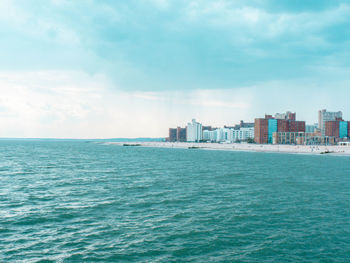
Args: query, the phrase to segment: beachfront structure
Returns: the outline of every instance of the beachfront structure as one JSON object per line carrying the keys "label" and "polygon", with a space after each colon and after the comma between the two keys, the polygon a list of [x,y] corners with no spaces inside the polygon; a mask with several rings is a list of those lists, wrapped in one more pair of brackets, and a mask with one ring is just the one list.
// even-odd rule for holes
{"label": "beachfront structure", "polygon": [[214,130],[203,130],[203,141],[218,142],[226,142],[230,141],[230,129],[224,128],[218,128]]}
{"label": "beachfront structure", "polygon": [[169,128],[169,134],[167,140],[167,141],[171,142],[175,142],[177,137],[177,129],[175,128]]}
{"label": "beachfront structure", "polygon": [[220,128],[216,129],[216,137],[215,141],[217,142],[221,142],[228,141],[228,137],[229,129],[223,128]]}
{"label": "beachfront structure", "polygon": [[342,119],[343,116],[341,111],[335,112],[329,112],[325,109],[318,111],[318,127],[321,131],[322,136],[325,136],[326,134],[326,126],[325,126],[327,121],[335,121],[338,119]]}
{"label": "beachfront structure", "polygon": [[336,143],[336,139],[335,137],[327,136],[319,136],[314,133],[296,132],[276,132],[274,133],[273,134],[273,144],[277,144],[298,145],[335,145]]}
{"label": "beachfront structure", "polygon": [[204,141],[208,141],[212,142],[216,141],[216,130],[203,130],[203,139]]}
{"label": "beachfront structure", "polygon": [[332,136],[339,140],[339,139],[343,139],[342,140],[350,138],[350,122],[346,121],[345,121],[342,119],[338,119],[334,121],[326,121],[325,124],[325,136]]}
{"label": "beachfront structure", "polygon": [[186,128],[186,141],[189,142],[198,142],[202,141],[203,137],[202,124],[195,121],[197,120],[193,119],[192,118],[192,122],[188,123],[187,127]]}
{"label": "beachfront structure", "polygon": [[277,118],[270,115],[265,115],[265,118],[259,118],[255,119],[255,124],[254,139],[256,143],[260,144],[264,144],[273,143],[273,134],[276,132],[305,132],[305,121],[296,121],[296,113],[288,112],[284,114],[276,114]]}
{"label": "beachfront structure", "polygon": [[249,127],[251,128],[242,128],[238,129],[228,128],[219,128],[212,131],[206,130],[203,131],[203,140],[207,141],[216,142],[221,142],[232,143],[240,141],[246,141],[249,139],[254,139],[254,127]]}
{"label": "beachfront structure", "polygon": [[186,128],[177,127],[177,141],[180,142],[184,142],[186,141],[186,137],[187,131],[186,133]]}
{"label": "beachfront structure", "polygon": [[176,127],[178,128],[169,128],[169,137],[168,135],[167,141],[172,142],[185,142],[186,140],[186,128]]}
{"label": "beachfront structure", "polygon": [[248,128],[243,128],[232,130],[232,141],[247,141],[249,139],[254,139],[254,127],[246,127]]}

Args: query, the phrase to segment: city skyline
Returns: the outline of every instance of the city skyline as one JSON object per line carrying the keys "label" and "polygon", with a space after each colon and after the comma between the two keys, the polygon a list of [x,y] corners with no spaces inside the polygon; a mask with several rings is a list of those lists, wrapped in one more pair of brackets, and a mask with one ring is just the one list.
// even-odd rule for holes
{"label": "city skyline", "polygon": [[185,126],[190,119],[195,118],[205,124],[220,127],[237,123],[241,120],[252,121],[263,113],[283,112],[289,110],[297,112],[298,118],[311,125],[318,121],[318,110],[342,111],[344,116],[350,116],[348,100],[350,96],[350,55],[349,50],[350,3],[340,0],[322,0],[303,3],[290,3],[273,0],[259,1],[254,0],[244,1],[173,1],[161,0],[123,1],[69,1],[63,0],[39,1],[0,1],[0,27],[2,34],[0,57],[0,116],[2,125],[0,137],[39,138],[72,138],[165,137],[169,127]]}
{"label": "city skyline", "polygon": [[296,112],[287,111],[282,113],[267,114],[263,117],[257,117],[252,124],[242,119],[238,125],[220,127],[206,126],[194,119],[184,127],[169,128],[168,135],[164,140],[171,143],[176,142],[181,143],[185,142],[204,143],[223,143],[227,144],[238,143],[255,143],[260,145],[264,144],[305,145],[349,145],[350,135],[350,121],[344,120],[342,111],[333,112],[323,109],[318,111],[318,123],[308,124],[302,120],[298,120]]}

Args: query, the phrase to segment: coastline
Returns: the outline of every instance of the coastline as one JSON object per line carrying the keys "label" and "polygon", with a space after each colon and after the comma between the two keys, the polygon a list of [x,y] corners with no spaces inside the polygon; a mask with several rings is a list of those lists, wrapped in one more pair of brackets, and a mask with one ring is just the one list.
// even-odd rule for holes
{"label": "coastline", "polygon": [[[230,144],[218,143],[201,143],[179,142],[134,142],[135,146],[145,147],[168,148],[190,149],[211,150],[239,151],[252,152],[279,153],[309,154],[316,155],[322,154],[327,155],[341,155],[350,156],[350,146],[344,146],[332,145],[328,146],[320,145],[273,145],[259,144],[237,143]],[[107,142],[104,144],[113,145],[117,145],[122,146],[127,142]],[[133,146],[132,144],[127,146]]]}

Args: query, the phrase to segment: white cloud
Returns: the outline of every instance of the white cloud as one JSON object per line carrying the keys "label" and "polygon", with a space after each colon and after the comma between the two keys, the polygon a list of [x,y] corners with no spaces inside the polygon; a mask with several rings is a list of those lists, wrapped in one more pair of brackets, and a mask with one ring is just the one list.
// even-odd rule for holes
{"label": "white cloud", "polygon": [[225,120],[230,120],[234,113],[248,110],[250,95],[239,90],[222,90],[218,91],[204,90],[197,90],[186,93],[166,91],[160,92],[129,92],[115,88],[104,75],[89,75],[81,72],[71,71],[34,71],[32,72],[0,72],[0,91],[2,95],[0,101],[0,114],[2,121],[1,137],[47,137],[82,138],[131,137],[146,136],[157,137],[166,136],[167,128],[179,124],[185,125],[187,121],[196,116],[204,122],[209,123],[213,121],[215,125],[225,124]]}
{"label": "white cloud", "polygon": [[343,4],[331,9],[327,9],[319,12],[308,12],[292,13],[280,12],[274,13],[267,10],[251,6],[237,5],[233,4],[232,1],[221,0],[219,1],[190,1],[185,10],[185,15],[191,21],[218,27],[224,27],[232,31],[239,35],[246,35],[257,36],[263,38],[273,38],[285,34],[303,35],[317,32],[326,27],[348,21],[350,13],[350,6]]}
{"label": "white cloud", "polygon": [[[200,89],[185,92],[181,91],[139,92],[117,89],[105,75],[91,75],[78,71],[56,71],[6,72],[2,71],[0,75],[0,116],[2,123],[0,137],[30,137],[89,138],[136,137],[166,137],[168,127],[185,126],[188,121],[195,117],[205,125],[219,126],[236,124],[241,120],[252,121],[257,117],[261,117],[266,113],[273,113],[288,110],[297,111],[299,119],[305,120],[312,123],[317,121],[317,110],[325,108],[332,110],[343,110],[345,119],[350,119],[350,113],[347,107],[349,95],[348,81],[344,80],[337,83],[316,83],[311,80],[300,80],[292,82],[268,82],[250,87],[212,90]],[[329,89],[332,85],[335,92],[341,95],[334,97],[329,94]]]}

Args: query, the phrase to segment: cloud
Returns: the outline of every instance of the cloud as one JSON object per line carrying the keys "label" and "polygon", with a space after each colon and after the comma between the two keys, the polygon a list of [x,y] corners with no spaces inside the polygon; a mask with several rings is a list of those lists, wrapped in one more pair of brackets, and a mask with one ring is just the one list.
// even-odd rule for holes
{"label": "cloud", "polygon": [[111,2],[107,1],[53,1],[35,5],[28,1],[5,1],[1,1],[1,10],[0,28],[3,32],[3,40],[0,44],[0,48],[7,52],[0,52],[0,69],[7,70],[78,70],[96,74],[101,73],[109,76],[120,89],[148,91],[157,90],[219,89],[245,86],[278,79],[283,80],[306,77],[315,73],[310,66],[332,55],[335,59],[343,58],[344,66],[349,67],[349,55],[346,51],[349,43],[350,5],[344,1],[323,1],[308,3],[291,4],[274,1],[229,1],[225,0],[215,1],[198,0],[173,2],[164,0],[124,1]]}
{"label": "cloud", "polygon": [[175,1],[160,0],[100,1],[94,0],[84,1],[50,0],[27,1],[21,0],[2,0],[0,4],[0,28],[2,35],[0,46],[0,115],[6,128],[0,131],[0,136],[53,137],[114,137],[165,136],[168,126],[184,125],[194,117],[206,124],[217,126],[234,123],[242,119],[250,121],[265,112],[272,113],[289,109],[299,111],[301,117],[310,122],[316,122],[314,112],[325,107],[350,114],[345,98],[349,96],[350,57],[349,46],[350,6],[347,1],[327,0],[294,1],[260,0],[213,1],[205,0]]}
{"label": "cloud", "polygon": [[[186,92],[180,91],[155,91],[149,92],[120,90],[107,76],[100,74],[87,74],[81,71],[0,71],[0,115],[2,122],[1,137],[107,138],[118,137],[166,137],[168,127],[185,126],[190,119],[196,118],[204,124],[216,126],[233,125],[241,120],[250,121],[267,113],[281,112],[288,110],[297,111],[298,118],[313,123],[317,121],[317,110],[324,108],[332,110],[343,110],[345,119],[350,116],[350,111],[347,105],[350,94],[348,87],[348,81],[341,81],[329,83],[316,83],[311,79],[301,79],[293,82],[279,81],[268,82],[257,85],[231,89],[197,89]],[[334,85],[333,90],[339,96],[332,96],[329,92],[329,85]],[[318,70],[330,70],[322,68]]]}
{"label": "cloud", "polygon": [[252,94],[239,94],[238,90],[217,92],[209,90],[197,90],[184,94],[180,92],[138,92],[119,90],[111,87],[111,82],[104,75],[90,75],[78,71],[41,71],[19,72],[2,71],[0,75],[0,84],[2,96],[0,100],[0,115],[2,119],[3,127],[0,133],[0,137],[46,137],[77,138],[159,136],[165,136],[168,127],[180,122],[184,126],[186,121],[195,116],[201,117],[208,122],[219,112],[221,116],[216,119],[216,123],[224,123],[224,119],[228,117],[234,110],[248,110],[248,99]]}

